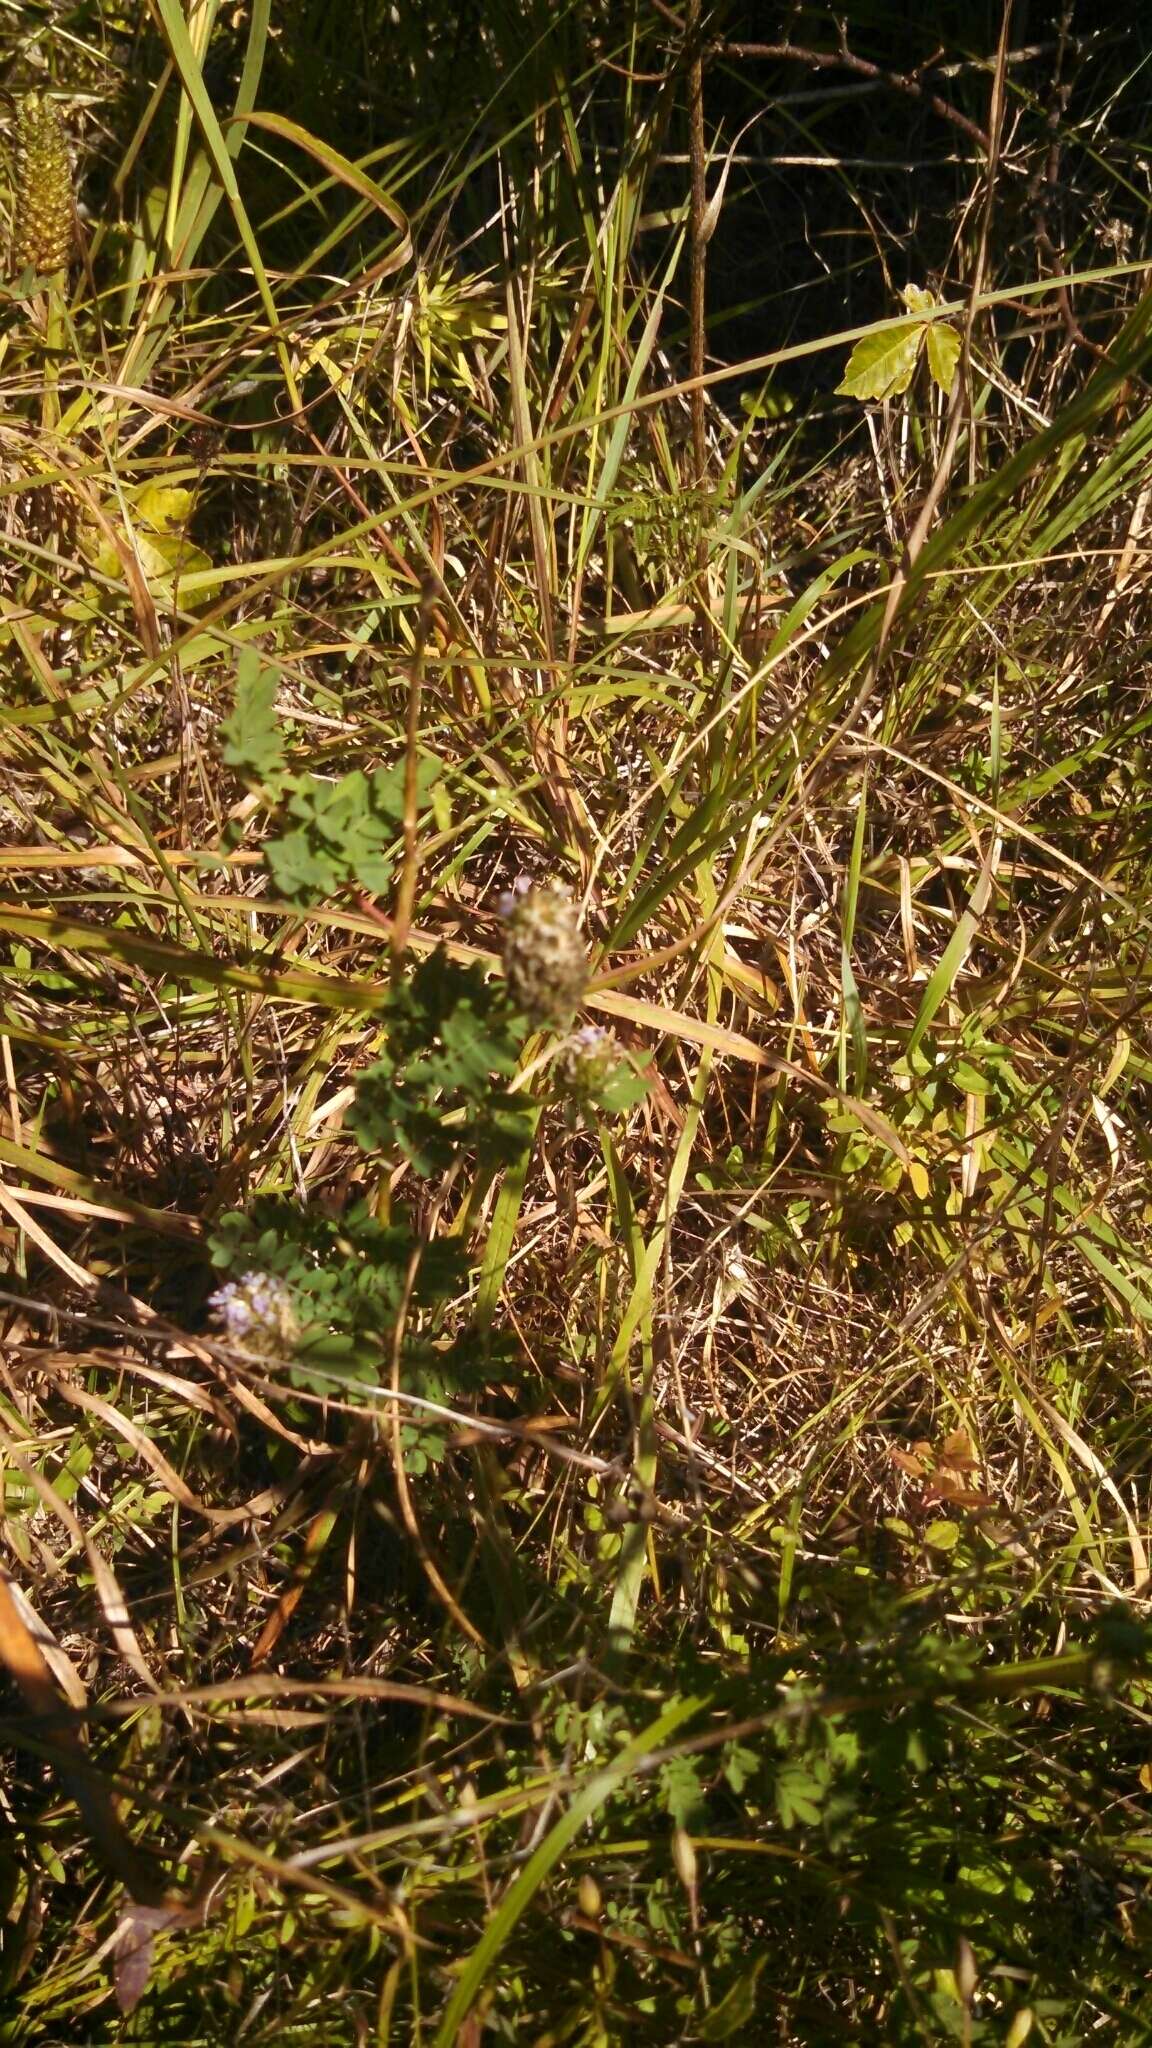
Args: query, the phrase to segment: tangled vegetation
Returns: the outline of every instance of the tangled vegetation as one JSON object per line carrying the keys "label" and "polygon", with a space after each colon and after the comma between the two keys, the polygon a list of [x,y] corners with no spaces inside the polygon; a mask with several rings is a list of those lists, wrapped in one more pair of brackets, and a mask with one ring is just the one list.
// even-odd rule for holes
{"label": "tangled vegetation", "polygon": [[1076,7],[758,8],[694,1],[28,0],[0,14],[9,128],[7,280],[0,292],[0,1243],[0,2042],[594,2047],[687,2042],[1061,2044],[1150,2041],[1152,1289],[1148,610],[1152,357],[1146,20]]}

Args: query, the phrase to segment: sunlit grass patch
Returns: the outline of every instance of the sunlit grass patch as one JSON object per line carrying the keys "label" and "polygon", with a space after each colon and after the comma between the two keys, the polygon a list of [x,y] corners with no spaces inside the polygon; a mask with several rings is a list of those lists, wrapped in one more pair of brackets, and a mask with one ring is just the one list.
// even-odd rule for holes
{"label": "sunlit grass patch", "polygon": [[[816,48],[761,58],[706,45],[715,235],[689,197],[694,46],[665,11],[444,11],[192,9],[161,0],[139,26],[47,6],[2,33],[15,84],[47,92],[68,137],[84,232],[41,265],[19,211],[4,314],[0,456],[0,1058],[0,1657],[11,1758],[0,1775],[0,2035],[8,2041],[601,2042],[1145,2038],[1149,1325],[1146,540],[1152,322],[1129,159],[1141,72],[1106,38],[1065,93],[1052,49],[950,59],[925,96],[877,38],[867,151],[829,72],[866,77],[824,21]],[[716,294],[767,174],[793,180],[794,213],[754,216],[780,263],[770,297],[731,309],[743,349],[692,380],[691,268],[705,250]],[[1055,283],[1053,137],[1093,192]],[[763,155],[724,152],[755,108],[792,127]],[[909,209],[912,142],[944,207]],[[804,182],[835,168],[844,216]]]}

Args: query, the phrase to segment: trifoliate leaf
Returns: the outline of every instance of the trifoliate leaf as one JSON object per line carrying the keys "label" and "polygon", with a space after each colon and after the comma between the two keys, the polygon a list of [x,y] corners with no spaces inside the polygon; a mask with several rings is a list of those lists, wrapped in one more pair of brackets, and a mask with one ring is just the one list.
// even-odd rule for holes
{"label": "trifoliate leaf", "polygon": [[865,400],[883,400],[903,393],[909,386],[922,349],[926,350],[930,374],[945,395],[951,391],[962,342],[954,326],[930,317],[940,303],[936,295],[922,286],[908,285],[901,290],[902,301],[914,319],[893,328],[864,336],[854,348],[837,393]]}
{"label": "trifoliate leaf", "polygon": [[903,393],[911,382],[925,331],[925,322],[910,321],[899,326],[863,336],[855,346],[836,394],[865,400],[881,400]]}

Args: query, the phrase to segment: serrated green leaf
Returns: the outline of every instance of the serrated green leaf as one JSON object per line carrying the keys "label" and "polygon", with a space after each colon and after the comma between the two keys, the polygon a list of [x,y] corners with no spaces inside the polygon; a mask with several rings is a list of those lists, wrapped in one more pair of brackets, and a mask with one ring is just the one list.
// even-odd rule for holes
{"label": "serrated green leaf", "polygon": [[277,674],[262,663],[257,649],[245,648],[238,657],[235,700],[232,715],[221,725],[224,763],[267,787],[277,782],[284,768],[284,745],[275,710],[278,682]]}
{"label": "serrated green leaf", "polygon": [[923,287],[912,284],[902,288],[900,295],[907,311],[911,314],[918,316],[929,314],[938,303],[935,294]]}
{"label": "serrated green leaf", "polygon": [[678,1756],[670,1759],[660,1766],[658,1780],[661,1801],[667,1813],[677,1827],[689,1829],[701,1820],[706,1810],[698,1763],[690,1756]]}
{"label": "serrated green leaf", "polygon": [[929,371],[936,384],[946,396],[951,392],[961,348],[961,338],[956,329],[946,322],[934,321],[927,328],[926,349]]}
{"label": "serrated green leaf", "polygon": [[782,1765],[777,1774],[774,1790],[778,1815],[785,1829],[797,1825],[818,1825],[826,1787],[801,1762]]}
{"label": "serrated green leaf", "polygon": [[837,393],[865,401],[885,399],[906,391],[913,376],[927,324],[917,319],[864,336],[854,347]]}
{"label": "serrated green leaf", "polygon": [[339,869],[332,857],[314,846],[305,831],[292,831],[265,845],[264,854],[274,884],[279,893],[289,901],[311,900],[330,894],[339,880]]}

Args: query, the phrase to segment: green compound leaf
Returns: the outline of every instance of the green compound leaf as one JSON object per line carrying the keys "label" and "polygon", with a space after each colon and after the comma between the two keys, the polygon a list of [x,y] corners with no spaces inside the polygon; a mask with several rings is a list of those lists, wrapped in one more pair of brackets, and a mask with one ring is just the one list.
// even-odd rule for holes
{"label": "green compound leaf", "polygon": [[536,1113],[532,1100],[501,1085],[516,1069],[526,1027],[524,1021],[508,1009],[503,985],[486,983],[479,966],[460,967],[439,948],[389,994],[383,1045],[379,1058],[360,1074],[347,1121],[363,1149],[402,1153],[422,1178],[446,1170],[463,1149],[474,1151],[495,1164],[518,1160],[531,1139]]}
{"label": "green compound leaf", "polygon": [[664,1809],[677,1826],[688,1829],[701,1825],[708,1816],[698,1761],[690,1756],[677,1756],[669,1759],[660,1766],[657,1776],[659,1795]]}
{"label": "green compound leaf", "polygon": [[[398,1208],[391,1224],[383,1225],[367,1204],[355,1204],[338,1220],[304,1208],[285,1196],[257,1196],[249,1213],[232,1212],[220,1218],[209,1240],[212,1265],[222,1272],[280,1282],[290,1295],[297,1336],[283,1338],[277,1349],[290,1348],[291,1362],[276,1361],[291,1385],[325,1391],[378,1380],[401,1305],[431,1310],[460,1292],[468,1267],[463,1247],[446,1239],[424,1244],[413,1279],[412,1256],[417,1239],[413,1220]],[[409,1391],[442,1402],[457,1398],[471,1370],[469,1356],[461,1349],[435,1349],[409,1334],[404,1343],[404,1384]],[[418,1418],[409,1425],[426,1458],[436,1454],[435,1439],[426,1441]],[[262,1346],[250,1337],[245,1340],[257,1351]]]}
{"label": "green compound leaf", "polygon": [[286,901],[306,904],[335,893],[341,876],[340,864],[326,849],[314,845],[307,831],[299,830],[286,833],[276,840],[267,843],[264,850],[265,860],[277,891]]}
{"label": "green compound leaf", "polygon": [[797,1759],[782,1764],[776,1775],[774,1790],[776,1807],[782,1825],[789,1829],[795,1826],[814,1826],[819,1824],[827,1790],[827,1768],[822,1759],[809,1764]]}
{"label": "green compound leaf", "polygon": [[[374,895],[383,893],[390,882],[403,830],[406,770],[403,760],[368,773],[358,768],[336,779],[291,771],[276,716],[277,675],[251,647],[239,656],[234,710],[221,728],[226,764],[237,769],[270,803],[278,805],[277,826],[263,846],[265,864],[281,897],[305,906],[353,885]],[[417,806],[425,805],[440,772],[439,762],[425,756],[417,761]]]}
{"label": "green compound leaf", "polygon": [[[308,903],[332,894],[350,884],[379,895],[387,888],[402,827],[404,770],[402,763],[367,774],[357,769],[334,782],[304,775],[292,784],[284,810],[291,826],[265,843],[264,857],[276,887],[287,900]],[[437,764],[425,759],[418,764],[418,801],[423,802],[438,772]]]}

